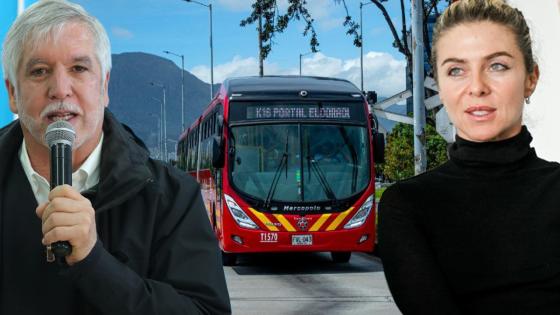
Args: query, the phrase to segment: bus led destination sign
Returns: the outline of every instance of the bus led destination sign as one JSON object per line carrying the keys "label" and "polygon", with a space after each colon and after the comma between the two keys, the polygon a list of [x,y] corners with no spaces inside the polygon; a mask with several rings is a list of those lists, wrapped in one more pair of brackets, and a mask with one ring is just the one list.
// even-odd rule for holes
{"label": "bus led destination sign", "polygon": [[251,106],[247,107],[247,119],[313,119],[311,120],[320,119],[351,119],[351,112],[349,106],[326,106],[318,107],[320,106],[288,105],[276,105],[272,106]]}

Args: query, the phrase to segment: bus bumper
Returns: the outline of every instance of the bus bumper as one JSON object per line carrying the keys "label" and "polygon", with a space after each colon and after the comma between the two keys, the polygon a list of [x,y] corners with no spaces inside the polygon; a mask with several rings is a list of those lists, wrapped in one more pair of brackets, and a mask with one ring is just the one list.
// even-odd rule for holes
{"label": "bus bumper", "polygon": [[325,232],[275,232],[258,230],[252,231],[239,229],[225,235],[221,245],[224,252],[237,253],[276,252],[310,252],[333,251],[372,252],[374,245],[374,229],[369,229],[360,228],[349,230],[341,230]]}

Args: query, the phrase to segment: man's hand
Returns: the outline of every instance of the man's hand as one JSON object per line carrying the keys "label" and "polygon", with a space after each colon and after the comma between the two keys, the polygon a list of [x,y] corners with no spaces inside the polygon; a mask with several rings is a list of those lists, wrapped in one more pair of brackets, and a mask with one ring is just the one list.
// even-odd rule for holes
{"label": "man's hand", "polygon": [[49,194],[49,201],[38,206],[36,210],[38,217],[42,219],[43,244],[48,245],[58,241],[68,241],[72,247],[71,255],[66,257],[67,264],[71,266],[87,257],[96,243],[97,237],[95,217],[95,212],[89,200],[82,195],[69,185],[62,185],[54,188]]}

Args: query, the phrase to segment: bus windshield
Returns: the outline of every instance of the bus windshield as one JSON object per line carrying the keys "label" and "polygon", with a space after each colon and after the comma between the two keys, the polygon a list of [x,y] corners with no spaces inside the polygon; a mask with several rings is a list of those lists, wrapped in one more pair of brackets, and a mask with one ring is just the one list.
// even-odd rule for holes
{"label": "bus windshield", "polygon": [[266,204],[272,202],[315,202],[345,199],[365,189],[370,179],[369,150],[366,126],[337,124],[282,123],[280,124],[262,124],[235,126],[231,128],[230,158],[231,178],[236,189]]}

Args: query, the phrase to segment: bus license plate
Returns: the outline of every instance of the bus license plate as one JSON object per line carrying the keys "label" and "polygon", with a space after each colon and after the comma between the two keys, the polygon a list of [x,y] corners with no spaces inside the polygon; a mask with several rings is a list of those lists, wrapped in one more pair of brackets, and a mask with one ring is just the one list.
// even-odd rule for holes
{"label": "bus license plate", "polygon": [[295,246],[305,246],[312,245],[312,235],[292,235],[292,245]]}

